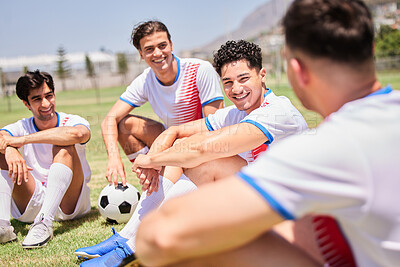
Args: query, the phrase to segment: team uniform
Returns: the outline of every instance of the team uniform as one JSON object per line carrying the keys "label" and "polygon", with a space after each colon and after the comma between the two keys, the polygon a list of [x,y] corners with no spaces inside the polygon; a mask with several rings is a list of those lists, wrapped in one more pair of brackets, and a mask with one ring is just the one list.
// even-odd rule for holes
{"label": "team uniform", "polygon": [[209,62],[193,58],[181,59],[174,56],[177,62],[178,69],[178,73],[174,83],[170,86],[164,86],[157,78],[153,70],[149,67],[131,83],[119,98],[133,107],[138,107],[149,101],[153,110],[164,123],[168,127],[181,124],[202,118],[202,107],[205,105],[217,100],[223,100],[219,77]]}
{"label": "team uniform", "polygon": [[[400,138],[400,92],[394,91],[388,86],[366,97],[345,104],[336,112],[332,114],[312,133],[293,136],[277,144],[250,166],[246,167],[239,173],[240,177],[259,192],[276,212],[286,219],[295,219],[307,214],[328,215],[336,219],[350,246],[358,266],[400,266],[400,187]],[[330,244],[325,244],[325,253],[335,254],[334,247],[330,248]]]}
{"label": "team uniform", "polygon": [[[50,144],[34,143],[25,145],[19,149],[28,166],[32,168],[31,174],[35,180],[35,191],[26,208],[22,215],[13,200],[11,204],[11,215],[17,220],[25,222],[33,222],[37,214],[40,210],[46,193],[46,186],[49,169],[53,162],[52,145]],[[80,160],[83,172],[84,178],[81,194],[74,212],[68,215],[63,213],[60,207],[55,215],[55,220],[68,220],[80,217],[90,211],[90,190],[87,184],[90,180],[91,175],[91,171],[85,155],[86,144],[74,144]],[[35,133],[39,131],[34,122],[34,117],[22,119],[1,129],[7,131],[13,137],[24,136]],[[84,119],[77,115],[66,114],[62,112],[56,113],[58,118],[57,127],[83,125],[90,129],[89,123]]]}
{"label": "team uniform", "polygon": [[213,114],[211,114],[205,118],[205,122],[209,131],[217,130],[229,126],[240,123],[249,123],[255,125],[268,139],[268,141],[253,150],[240,153],[239,155],[249,163],[253,162],[261,152],[265,151],[272,142],[282,139],[290,135],[303,132],[308,128],[307,124],[300,112],[293,106],[289,99],[284,96],[276,96],[269,88],[264,95],[264,100],[260,107],[254,110],[249,115],[244,111],[238,110],[234,105],[218,110]]}

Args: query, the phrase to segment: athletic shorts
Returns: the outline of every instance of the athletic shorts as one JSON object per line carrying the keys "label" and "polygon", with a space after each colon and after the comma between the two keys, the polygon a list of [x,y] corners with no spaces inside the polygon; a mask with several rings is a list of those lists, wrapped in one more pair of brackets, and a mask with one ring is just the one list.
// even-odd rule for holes
{"label": "athletic shorts", "polygon": [[[13,218],[22,222],[32,223],[41,209],[45,196],[47,188],[39,181],[35,178],[35,190],[25,210],[22,215],[12,198],[11,205],[11,214]],[[62,221],[75,219],[79,218],[83,216],[89,212],[91,208],[90,201],[90,190],[87,184],[90,180],[90,177],[86,177],[84,180],[80,196],[78,200],[77,204],[73,213],[68,215],[63,212],[59,206],[55,216],[55,221]]]}

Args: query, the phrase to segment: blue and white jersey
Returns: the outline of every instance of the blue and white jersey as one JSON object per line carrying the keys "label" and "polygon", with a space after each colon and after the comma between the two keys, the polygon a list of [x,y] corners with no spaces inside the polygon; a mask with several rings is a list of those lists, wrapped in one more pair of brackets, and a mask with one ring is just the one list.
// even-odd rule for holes
{"label": "blue and white jersey", "polygon": [[358,266],[400,266],[400,140],[400,92],[392,90],[389,86],[364,98],[352,101],[342,106],[339,110],[328,117],[312,132],[287,138],[274,146],[256,160],[253,164],[243,168],[239,176],[264,197],[271,207],[283,217],[287,219],[299,218],[307,214],[326,215],[332,216],[337,220],[351,247]]}
{"label": "blue and white jersey", "polygon": [[[53,155],[52,151],[53,145],[49,144],[35,143],[30,144],[26,144],[19,149],[26,162],[29,167],[34,168],[30,172],[34,178],[46,185],[50,165],[53,163]],[[34,117],[24,118],[16,122],[3,127],[1,130],[7,131],[10,135],[15,137],[24,136],[35,133],[39,131],[34,122]],[[56,127],[84,125],[90,130],[90,126],[87,120],[77,115],[68,114],[61,112],[56,113],[58,120]],[[90,177],[91,171],[85,155],[86,144],[75,144],[75,147],[81,162],[84,177]]]}
{"label": "blue and white jersey", "polygon": [[269,139],[266,143],[250,151],[243,152],[240,155],[249,162],[253,162],[261,152],[265,151],[272,142],[282,139],[290,135],[303,132],[308,128],[307,124],[300,112],[293,106],[289,99],[283,96],[276,96],[269,88],[264,96],[264,100],[260,107],[254,110],[249,115],[244,111],[238,110],[234,105],[221,109],[217,110],[215,114],[208,115],[205,120],[207,127],[210,131],[216,130],[239,123],[249,123],[254,125],[260,129],[260,134],[264,135]]}
{"label": "blue and white jersey", "polygon": [[120,99],[124,101],[133,107],[138,107],[149,101],[153,110],[164,123],[168,127],[181,124],[202,118],[202,107],[211,102],[218,100],[223,100],[223,96],[218,75],[209,62],[193,58],[181,59],[176,57],[178,68],[178,73],[174,83],[170,86],[166,86],[162,85],[151,68],[148,68],[132,82],[121,96]]}

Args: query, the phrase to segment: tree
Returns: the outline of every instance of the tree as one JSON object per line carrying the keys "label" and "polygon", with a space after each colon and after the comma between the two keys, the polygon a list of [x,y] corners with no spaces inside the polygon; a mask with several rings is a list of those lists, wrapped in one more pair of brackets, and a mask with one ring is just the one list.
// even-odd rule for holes
{"label": "tree", "polygon": [[400,56],[400,31],[396,29],[393,29],[391,26],[387,25],[382,25],[379,30],[376,36],[375,41],[376,46],[375,44],[376,53],[377,57],[389,57]]}
{"label": "tree", "polygon": [[0,68],[0,89],[1,89],[4,96],[6,97],[7,101],[8,112],[11,112],[12,110],[11,102],[10,93],[7,87],[6,86],[6,82],[7,78],[5,73],[3,72],[1,66]]}
{"label": "tree", "polygon": [[100,102],[100,94],[99,89],[97,85],[96,78],[95,69],[94,71],[94,66],[88,54],[86,54],[85,57],[85,61],[87,76],[91,79],[92,85],[95,90],[96,96],[96,100],[99,105]]}
{"label": "tree", "polygon": [[65,90],[66,86],[65,85],[65,80],[70,74],[70,70],[66,56],[66,52],[62,45],[60,46],[57,51],[58,56],[57,65],[57,72],[56,70],[57,75],[60,79],[62,83],[61,90],[61,91]]}
{"label": "tree", "polygon": [[127,59],[125,53],[117,53],[118,74],[122,75],[122,84],[125,84],[126,76],[127,73],[129,69],[128,66]]}

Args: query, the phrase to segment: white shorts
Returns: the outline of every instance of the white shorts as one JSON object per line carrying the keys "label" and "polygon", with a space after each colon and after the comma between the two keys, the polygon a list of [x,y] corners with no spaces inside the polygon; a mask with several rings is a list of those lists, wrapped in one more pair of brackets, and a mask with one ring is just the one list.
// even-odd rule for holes
{"label": "white shorts", "polygon": [[[12,198],[11,205],[11,214],[14,219],[24,222],[28,223],[32,223],[39,212],[42,206],[45,196],[47,188],[39,181],[35,178],[35,190],[23,214],[19,210],[13,199]],[[91,177],[86,177],[84,180],[80,196],[78,200],[77,204],[73,213],[68,215],[63,212],[59,206],[54,217],[56,221],[61,221],[75,219],[79,218],[83,216],[89,212],[91,208],[90,201],[90,190],[87,184]]]}

